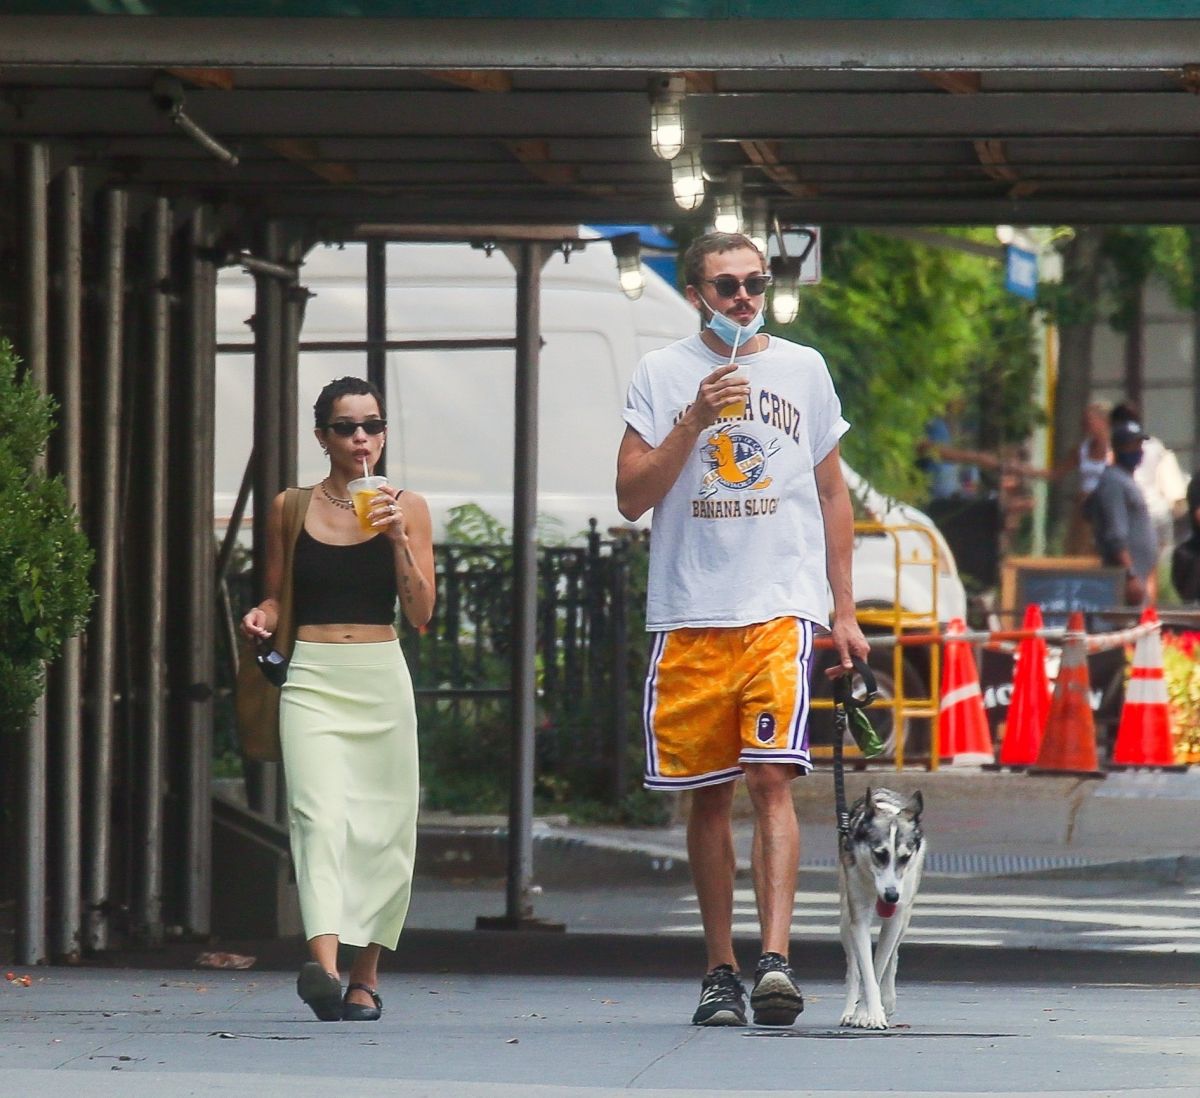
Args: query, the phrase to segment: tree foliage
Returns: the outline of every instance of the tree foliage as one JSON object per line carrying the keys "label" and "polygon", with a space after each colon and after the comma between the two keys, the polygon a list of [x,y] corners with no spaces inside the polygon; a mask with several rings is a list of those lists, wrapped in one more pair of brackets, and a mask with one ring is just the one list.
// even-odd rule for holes
{"label": "tree foliage", "polygon": [[39,393],[29,378],[18,379],[18,360],[9,342],[0,337],[0,706],[11,728],[26,721],[42,688],[44,664],[59,654],[63,641],[82,630],[93,596],[88,579],[93,556],[60,477],[51,478],[35,470],[36,459],[44,451],[53,421],[54,401]]}
{"label": "tree foliage", "polygon": [[[816,347],[827,360],[852,430],[844,439],[843,454],[852,466],[868,474],[875,487],[905,499],[920,499],[926,487],[914,460],[927,421],[960,400],[972,432],[965,445],[994,447],[1023,439],[1041,414],[1034,401],[1032,381],[1036,366],[1031,333],[1032,306],[1004,290],[1002,267],[994,259],[865,230],[825,230],[823,244],[823,281],[802,294],[800,314],[792,325],[771,327],[785,337]],[[957,230],[963,238],[979,237],[986,230]]]}

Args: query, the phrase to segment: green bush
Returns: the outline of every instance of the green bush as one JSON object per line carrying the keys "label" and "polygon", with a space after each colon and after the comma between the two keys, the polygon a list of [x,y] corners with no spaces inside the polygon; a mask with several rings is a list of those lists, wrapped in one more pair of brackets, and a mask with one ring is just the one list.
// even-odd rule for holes
{"label": "green bush", "polygon": [[45,662],[55,658],[65,640],[82,630],[93,598],[88,578],[93,556],[61,479],[34,472],[35,461],[44,451],[53,424],[54,400],[39,393],[28,378],[18,379],[18,360],[10,343],[0,337],[0,708],[10,729],[26,722],[42,689]]}

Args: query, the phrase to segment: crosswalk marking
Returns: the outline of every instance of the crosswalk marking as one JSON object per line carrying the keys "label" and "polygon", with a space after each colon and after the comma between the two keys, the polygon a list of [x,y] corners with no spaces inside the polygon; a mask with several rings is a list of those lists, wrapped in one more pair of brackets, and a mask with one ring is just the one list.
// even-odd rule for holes
{"label": "crosswalk marking", "polygon": [[[927,944],[970,943],[977,946],[1025,945],[1041,948],[1102,948],[1125,952],[1163,952],[1200,954],[1200,888],[1189,888],[1170,898],[1079,897],[1029,894],[930,892],[919,896],[906,941]],[[838,938],[839,907],[836,892],[828,890],[798,890],[793,932],[802,939],[829,940]],[[660,930],[666,933],[685,934],[702,933],[696,896],[683,894],[673,906]],[[734,933],[754,937],[759,931],[753,889],[737,888],[734,895]]]}

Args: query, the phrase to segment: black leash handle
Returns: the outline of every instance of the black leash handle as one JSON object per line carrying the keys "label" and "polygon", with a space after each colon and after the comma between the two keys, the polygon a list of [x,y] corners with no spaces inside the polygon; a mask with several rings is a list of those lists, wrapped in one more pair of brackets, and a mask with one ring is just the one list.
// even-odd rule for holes
{"label": "black leash handle", "polygon": [[[877,684],[873,671],[867,663],[856,656],[850,656],[855,669],[833,680],[835,731],[833,748],[835,807],[839,837],[846,837],[849,832],[849,814],[844,782],[844,739],[849,729],[847,708],[863,709],[878,696]],[[862,690],[854,690],[854,675],[859,675],[862,681]]]}

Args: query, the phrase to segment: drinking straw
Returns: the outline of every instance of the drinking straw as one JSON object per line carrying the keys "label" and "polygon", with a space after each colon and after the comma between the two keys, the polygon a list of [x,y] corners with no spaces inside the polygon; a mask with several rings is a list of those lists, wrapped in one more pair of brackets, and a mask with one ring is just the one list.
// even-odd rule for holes
{"label": "drinking straw", "polygon": [[364,456],[362,460],[363,472],[363,477],[365,478],[369,476],[369,473],[367,463]]}

